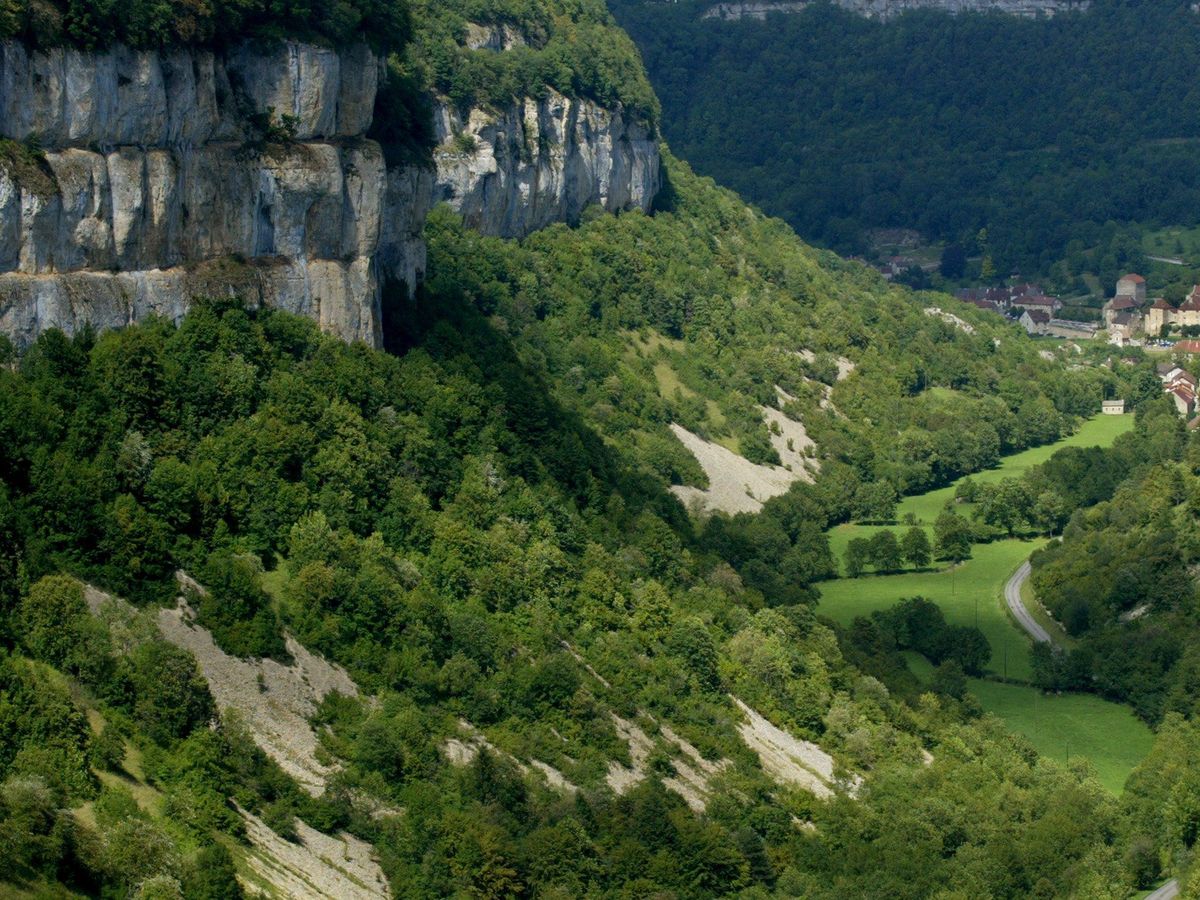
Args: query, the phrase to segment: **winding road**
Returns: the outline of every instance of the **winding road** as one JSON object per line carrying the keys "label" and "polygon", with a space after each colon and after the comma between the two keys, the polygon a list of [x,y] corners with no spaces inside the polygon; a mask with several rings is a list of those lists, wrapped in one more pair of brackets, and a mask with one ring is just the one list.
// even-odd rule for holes
{"label": "winding road", "polygon": [[[1005,584],[1004,593],[1006,602],[1015,619],[1035,642],[1052,643],[1050,635],[1033,617],[1023,603],[1020,595],[1022,586],[1031,575],[1031,563],[1026,559]],[[1178,896],[1180,888],[1177,879],[1172,879],[1144,898],[1144,900],[1172,900]]]}
{"label": "winding road", "polygon": [[1004,592],[1007,605],[1017,621],[1026,632],[1032,637],[1035,642],[1051,643],[1051,638],[1048,632],[1036,621],[1022,602],[1020,594],[1022,586],[1031,574],[1031,564],[1027,559],[1014,573],[1005,585]]}

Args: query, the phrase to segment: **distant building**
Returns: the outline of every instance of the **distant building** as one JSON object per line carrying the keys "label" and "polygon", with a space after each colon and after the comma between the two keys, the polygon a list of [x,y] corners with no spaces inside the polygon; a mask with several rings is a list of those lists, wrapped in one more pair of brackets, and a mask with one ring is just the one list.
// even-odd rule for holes
{"label": "distant building", "polygon": [[1195,410],[1195,403],[1196,397],[1195,393],[1182,386],[1178,386],[1167,390],[1167,395],[1173,402],[1176,408],[1180,414],[1186,417],[1190,417]]}
{"label": "distant building", "polygon": [[1097,330],[1096,326],[1090,323],[1058,318],[1053,318],[1047,323],[1044,333],[1060,337],[1068,338],[1089,339],[1094,338]]}
{"label": "distant building", "polygon": [[1157,365],[1155,370],[1163,385],[1164,393],[1171,399],[1179,413],[1189,419],[1195,411],[1198,387],[1197,378],[1174,362],[1164,362]]}
{"label": "distant building", "polygon": [[1182,367],[1175,363],[1171,362],[1163,362],[1156,365],[1156,373],[1162,382],[1166,384],[1185,371]]}
{"label": "distant building", "polygon": [[1102,413],[1106,415],[1122,415],[1125,411],[1125,401],[1122,399],[1106,400],[1102,401]]}
{"label": "distant building", "polygon": [[1162,298],[1156,298],[1146,311],[1144,329],[1147,334],[1152,335],[1160,334],[1164,326],[1174,321],[1173,317],[1175,309]]}
{"label": "distant building", "polygon": [[1046,296],[1041,294],[1025,294],[1015,297],[1011,301],[1010,305],[1030,310],[1035,309],[1044,311],[1053,316],[1063,305],[1058,298]]}
{"label": "distant building", "polygon": [[[1119,319],[1122,325],[1128,326],[1135,316],[1140,320],[1140,315],[1138,311],[1138,304],[1135,298],[1131,296],[1118,294],[1109,301],[1105,303],[1102,309],[1105,324],[1110,330]],[[1141,327],[1142,322],[1138,321],[1138,331]]]}
{"label": "distant building", "polygon": [[1165,385],[1167,389],[1171,389],[1181,386],[1195,394],[1197,391],[1197,379],[1187,371],[1181,371],[1168,380],[1165,380]]}
{"label": "distant building", "polygon": [[1143,277],[1135,273],[1131,273],[1123,276],[1116,282],[1116,296],[1127,296],[1132,298],[1139,307],[1146,302],[1146,283]]}
{"label": "distant building", "polygon": [[1048,333],[1048,329],[1051,318],[1050,313],[1039,309],[1027,309],[1022,314],[1019,320],[1020,323],[1030,335],[1039,335]]}

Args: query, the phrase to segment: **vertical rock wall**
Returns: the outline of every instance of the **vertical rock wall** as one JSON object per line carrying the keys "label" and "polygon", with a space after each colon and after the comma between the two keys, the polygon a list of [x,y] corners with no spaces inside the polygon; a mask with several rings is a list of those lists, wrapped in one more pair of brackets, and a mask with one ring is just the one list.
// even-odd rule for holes
{"label": "vertical rock wall", "polygon": [[660,184],[658,140],[649,129],[627,117],[621,109],[606,109],[591,101],[571,99],[551,90],[545,100],[530,99],[498,112],[473,108],[464,116],[443,103],[436,108],[435,125],[440,144],[435,153],[437,168],[436,198],[447,202],[463,215],[465,223],[486,234],[518,238],[558,221],[575,222],[587,206],[595,204],[610,212],[634,209],[648,210]]}
{"label": "vertical rock wall", "polygon": [[447,199],[471,225],[488,234],[518,237],[557,221],[573,221],[593,202],[611,210],[648,208],[658,187],[659,158],[655,136],[616,110],[554,94],[498,112],[472,111],[465,119],[439,106],[436,169],[386,166],[381,147],[369,138],[382,63],[365,45],[336,50],[288,41],[271,47],[247,44],[219,53],[203,50],[141,52],[118,47],[97,54],[61,48],[37,53],[11,41],[0,45],[0,137],[11,142],[0,146],[0,330],[24,347],[46,328],[119,327],[154,313],[178,321],[195,297],[230,294],[311,317],[342,338],[381,344],[381,286],[393,279],[414,287],[425,269],[424,221],[431,203]]}

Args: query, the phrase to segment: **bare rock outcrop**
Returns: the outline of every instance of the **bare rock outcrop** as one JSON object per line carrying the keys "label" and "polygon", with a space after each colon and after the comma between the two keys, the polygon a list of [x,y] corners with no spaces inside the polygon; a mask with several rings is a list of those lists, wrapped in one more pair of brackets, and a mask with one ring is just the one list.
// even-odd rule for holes
{"label": "bare rock outcrop", "polygon": [[437,169],[435,199],[446,201],[462,215],[466,224],[488,235],[519,238],[558,221],[576,222],[586,207],[595,204],[610,212],[635,209],[648,210],[660,184],[658,141],[653,131],[618,108],[608,109],[589,100],[571,99],[550,89],[544,99],[528,99],[497,112],[476,108],[464,115],[443,102],[435,112],[435,127],[440,145],[434,152]]}
{"label": "bare rock outcrop", "polygon": [[31,52],[18,42],[0,44],[0,137],[44,148],[43,158],[0,167],[0,328],[22,346],[47,328],[118,327],[153,313],[178,321],[195,296],[229,294],[315,318],[324,329],[347,339],[380,343],[380,289],[385,278],[414,282],[424,268],[424,245],[416,246],[430,200],[431,176],[418,170],[387,170],[380,145],[365,138],[371,122],[381,63],[364,44],[337,50],[289,41],[270,47],[246,44],[221,53],[204,50],[146,52],[117,47],[101,53],[61,49]]}
{"label": "bare rock outcrop", "polygon": [[[136,51],[121,46],[93,53],[63,47],[37,52],[11,40],[0,44],[0,137],[16,143],[0,148],[0,330],[23,347],[48,328],[118,328],[152,314],[179,321],[195,297],[229,295],[311,317],[330,333],[378,346],[382,340],[382,290],[391,281],[414,288],[425,270],[424,222],[431,204],[448,199],[472,226],[488,234],[519,237],[558,221],[575,221],[591,203],[609,210],[648,209],[659,184],[659,153],[653,130],[615,109],[553,93],[492,113],[476,108],[463,116],[438,106],[436,168],[386,165],[382,148],[369,138],[383,63],[366,45],[331,48],[295,42],[241,44],[225,50]],[[506,51],[524,41],[510,26],[474,26],[469,39],[482,50]]]}

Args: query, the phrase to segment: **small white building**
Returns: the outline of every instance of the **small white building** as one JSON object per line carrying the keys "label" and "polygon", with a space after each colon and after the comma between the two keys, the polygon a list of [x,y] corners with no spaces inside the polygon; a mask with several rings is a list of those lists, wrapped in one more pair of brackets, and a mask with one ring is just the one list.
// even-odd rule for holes
{"label": "small white building", "polygon": [[1106,415],[1121,415],[1125,413],[1125,401],[1122,399],[1116,399],[1112,400],[1102,400],[1102,413]]}

